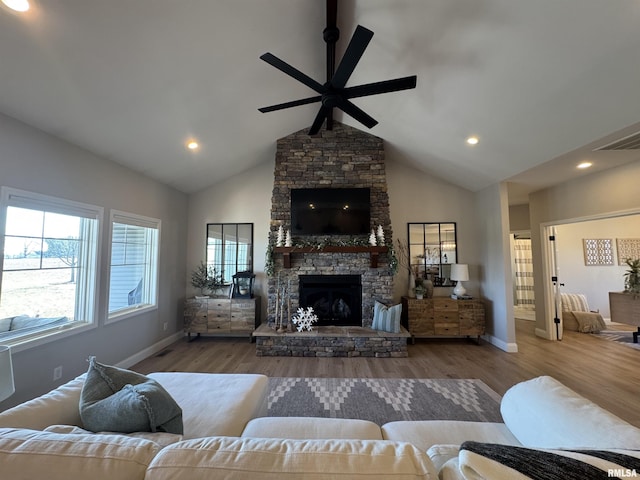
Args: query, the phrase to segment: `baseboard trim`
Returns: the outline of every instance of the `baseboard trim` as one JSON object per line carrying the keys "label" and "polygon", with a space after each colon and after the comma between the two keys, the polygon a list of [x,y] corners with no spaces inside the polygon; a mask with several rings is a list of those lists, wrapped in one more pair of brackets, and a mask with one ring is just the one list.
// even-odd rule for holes
{"label": "baseboard trim", "polygon": [[536,336],[541,337],[548,340],[556,340],[555,335],[550,334],[547,330],[539,329],[541,328],[536,328],[535,331]]}
{"label": "baseboard trim", "polygon": [[491,335],[486,335],[482,337],[493,345],[502,350],[508,353],[518,353],[518,348],[517,343],[508,343],[498,338]]}
{"label": "baseboard trim", "polygon": [[165,338],[132,356],[127,358],[122,361],[117,363],[116,366],[122,368],[129,368],[134,365],[160,351],[169,345],[183,338],[185,334],[181,331]]}

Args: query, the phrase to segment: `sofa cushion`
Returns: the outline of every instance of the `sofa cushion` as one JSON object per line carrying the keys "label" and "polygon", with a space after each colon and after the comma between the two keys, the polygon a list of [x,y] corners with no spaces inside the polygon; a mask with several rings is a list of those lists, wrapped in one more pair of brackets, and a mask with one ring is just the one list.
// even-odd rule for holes
{"label": "sofa cushion", "polygon": [[549,376],[543,376],[514,385],[504,395],[501,404],[501,413],[505,423],[511,432],[522,445],[539,448],[619,448],[640,449],[640,430],[580,395]]}
{"label": "sofa cushion", "polygon": [[80,400],[80,415],[85,428],[95,432],[105,431],[126,433],[142,431],[154,432],[158,431],[179,434],[183,433],[182,412],[180,407],[170,395],[158,382],[138,373],[116,367],[100,364],[91,356]]}
{"label": "sofa cushion", "polygon": [[473,440],[483,442],[495,442],[518,445],[518,441],[503,423],[442,420],[428,420],[424,421],[400,421],[390,422],[382,426],[383,438],[389,440],[409,442],[426,452],[431,446],[442,444],[449,444],[458,445],[467,440]]}
{"label": "sofa cushion", "polygon": [[341,439],[382,440],[382,434],[379,426],[372,422],[364,420],[354,419],[304,417],[263,417],[250,420],[242,433],[243,437],[279,438],[298,439]]}
{"label": "sofa cushion", "polygon": [[51,424],[62,424],[83,426],[79,411],[79,402],[85,375],[84,374],[41,396],[20,404],[0,413],[0,427],[9,427],[42,430]]}
{"label": "sofa cushion", "polygon": [[545,450],[485,443],[466,442],[461,445],[458,461],[459,470],[465,478],[483,479],[506,478],[513,480],[539,479],[552,480],[577,480],[616,477],[621,473],[612,475],[612,471],[629,472],[626,477],[640,468],[640,452],[628,450]]}
{"label": "sofa cushion", "polygon": [[437,475],[428,457],[411,444],[384,441],[356,440],[301,440],[221,437],[212,437],[184,441],[165,448],[154,459],[148,469],[146,480],[205,480],[226,479],[278,480],[303,478],[308,480],[384,478],[405,479],[437,479]]}
{"label": "sofa cushion", "polygon": [[248,421],[259,416],[264,416],[267,412],[267,401],[268,379],[265,375],[249,374],[223,374],[172,372],[159,372],[148,375],[162,385],[181,406],[183,410],[184,436],[185,439],[209,436],[240,436]]}
{"label": "sofa cushion", "polygon": [[0,476],[7,479],[18,480],[44,479],[51,480],[85,479],[96,480],[127,480],[144,479],[146,468],[160,449],[155,443],[144,439],[130,438],[120,435],[91,435],[75,434],[69,435],[24,429],[10,429],[0,428]]}
{"label": "sofa cushion", "polygon": [[456,444],[438,444],[430,447],[426,452],[433,464],[435,469],[440,473],[443,466],[452,459],[458,459],[460,445]]}
{"label": "sofa cushion", "polygon": [[161,448],[183,440],[182,435],[163,432],[134,432],[126,434],[115,432],[94,432],[86,430],[77,426],[69,425],[52,425],[44,429],[45,432],[48,432],[64,434],[83,434],[106,435],[125,435],[131,438],[139,438],[151,441],[155,443]]}
{"label": "sofa cushion", "polygon": [[402,310],[402,305],[400,304],[388,307],[380,302],[376,301],[374,305],[374,313],[372,325],[372,329],[393,333],[400,333],[400,325]]}

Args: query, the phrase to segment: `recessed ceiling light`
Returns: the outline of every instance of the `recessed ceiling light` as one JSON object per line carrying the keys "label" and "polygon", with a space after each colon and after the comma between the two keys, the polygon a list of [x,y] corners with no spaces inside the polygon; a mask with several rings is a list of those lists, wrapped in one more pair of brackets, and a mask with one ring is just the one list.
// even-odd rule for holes
{"label": "recessed ceiling light", "polygon": [[590,167],[592,166],[592,162],[586,161],[585,162],[581,162],[581,163],[577,165],[577,168],[581,169],[585,169]]}
{"label": "recessed ceiling light", "polygon": [[471,136],[466,139],[466,143],[470,145],[477,145],[479,142],[479,138],[476,136]]}
{"label": "recessed ceiling light", "polygon": [[29,10],[30,6],[28,0],[2,0],[3,3],[10,8],[16,11],[23,12]]}
{"label": "recessed ceiling light", "polygon": [[189,150],[194,151],[199,149],[199,145],[197,141],[193,140],[189,140],[186,145],[186,146]]}

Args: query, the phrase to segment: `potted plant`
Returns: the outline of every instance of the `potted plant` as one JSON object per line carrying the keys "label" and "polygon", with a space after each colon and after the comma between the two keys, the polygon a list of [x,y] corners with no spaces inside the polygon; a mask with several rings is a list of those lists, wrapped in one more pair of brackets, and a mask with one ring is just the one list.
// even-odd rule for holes
{"label": "potted plant", "polygon": [[625,273],[624,276],[625,293],[640,294],[640,259],[634,259],[628,258],[624,261],[629,268]]}
{"label": "potted plant", "polygon": [[207,266],[202,260],[199,265],[194,270],[191,275],[191,285],[196,288],[200,289],[201,296],[207,297],[206,292],[210,293],[216,291],[225,286],[222,274],[219,275],[215,267]]}
{"label": "potted plant", "polygon": [[421,283],[417,283],[414,289],[414,291],[417,299],[423,299],[424,295],[426,291],[426,287]]}

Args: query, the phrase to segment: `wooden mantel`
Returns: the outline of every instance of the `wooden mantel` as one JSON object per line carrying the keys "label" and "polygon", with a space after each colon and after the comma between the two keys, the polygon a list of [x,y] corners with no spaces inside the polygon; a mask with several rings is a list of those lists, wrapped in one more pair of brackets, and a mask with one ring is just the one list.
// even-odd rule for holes
{"label": "wooden mantel", "polygon": [[388,253],[388,246],[331,246],[317,247],[309,246],[301,247],[295,246],[293,247],[274,247],[273,252],[283,254],[284,268],[291,268],[291,254],[304,253],[369,253],[370,259],[370,264],[371,268],[377,268],[378,264],[378,257],[380,253]]}

